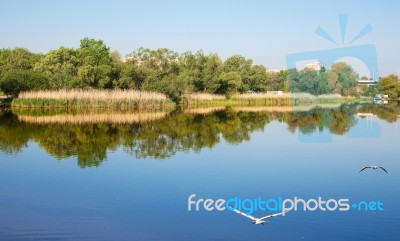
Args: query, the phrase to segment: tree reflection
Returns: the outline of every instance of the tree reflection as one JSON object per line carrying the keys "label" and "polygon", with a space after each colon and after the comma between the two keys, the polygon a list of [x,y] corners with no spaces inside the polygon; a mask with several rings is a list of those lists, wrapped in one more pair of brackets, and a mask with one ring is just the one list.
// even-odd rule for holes
{"label": "tree reflection", "polygon": [[384,106],[365,105],[367,106],[348,105],[333,109],[314,109],[310,111],[296,112],[252,112],[236,111],[232,107],[206,114],[185,113],[181,111],[175,111],[165,115],[163,119],[153,119],[140,123],[121,124],[117,123],[85,123],[81,124],[71,123],[30,123],[19,120],[18,116],[9,111],[0,111],[0,151],[7,153],[16,153],[22,150],[30,140],[35,142],[48,153],[58,159],[62,159],[76,156],[79,167],[99,166],[107,157],[107,151],[112,151],[121,146],[128,153],[137,158],[147,158],[164,159],[172,156],[179,152],[193,151],[198,152],[204,148],[212,148],[219,143],[222,139],[231,144],[236,144],[249,140],[252,132],[263,129],[271,121],[287,122],[288,130],[293,133],[297,130],[304,134],[310,134],[327,129],[333,134],[342,135],[357,123],[356,115],[360,110],[373,112],[379,117],[390,122],[395,121],[399,114],[399,107],[397,103]]}
{"label": "tree reflection", "polygon": [[365,105],[359,108],[359,112],[366,113],[371,113],[377,116],[377,117],[390,123],[395,123],[400,115],[400,106],[398,102],[393,101],[385,105],[377,105],[371,104]]}
{"label": "tree reflection", "polygon": [[0,150],[6,153],[10,154],[17,153],[25,147],[30,137],[30,125],[28,124],[18,122],[18,118],[9,111],[0,111]]}

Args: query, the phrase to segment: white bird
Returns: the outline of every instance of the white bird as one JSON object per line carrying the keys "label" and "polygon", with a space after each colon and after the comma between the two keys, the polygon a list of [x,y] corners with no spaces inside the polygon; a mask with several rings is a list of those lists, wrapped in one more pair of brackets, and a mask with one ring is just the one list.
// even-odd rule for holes
{"label": "white bird", "polygon": [[362,168],[359,172],[359,173],[365,170],[366,169],[370,168],[374,170],[376,170],[381,169],[387,173],[389,172],[382,166],[366,166]]}
{"label": "white bird", "polygon": [[231,209],[235,212],[252,220],[252,223],[256,225],[268,223],[268,222],[264,220],[269,219],[278,216],[283,215],[285,212],[278,213],[270,215],[260,218],[256,218],[252,216],[240,211],[236,209]]}

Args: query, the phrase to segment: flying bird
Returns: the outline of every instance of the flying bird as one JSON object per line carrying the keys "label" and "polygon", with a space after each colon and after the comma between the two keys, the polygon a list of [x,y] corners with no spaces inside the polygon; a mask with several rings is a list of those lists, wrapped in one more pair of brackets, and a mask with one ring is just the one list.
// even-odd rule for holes
{"label": "flying bird", "polygon": [[382,166],[366,166],[362,168],[359,172],[359,173],[365,170],[365,169],[369,169],[370,168],[374,170],[376,170],[381,169],[387,173],[389,172]]}
{"label": "flying bird", "polygon": [[268,222],[264,220],[269,219],[278,216],[283,215],[285,212],[278,213],[270,215],[260,218],[256,218],[252,216],[240,211],[236,209],[231,209],[235,212],[252,220],[252,224],[254,224],[256,225],[268,223]]}

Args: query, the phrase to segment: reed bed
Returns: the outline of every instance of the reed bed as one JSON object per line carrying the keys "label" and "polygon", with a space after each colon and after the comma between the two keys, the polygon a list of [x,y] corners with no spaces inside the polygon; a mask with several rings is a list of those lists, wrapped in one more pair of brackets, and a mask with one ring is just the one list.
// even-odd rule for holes
{"label": "reed bed", "polygon": [[220,105],[243,106],[290,106],[314,104],[331,103],[338,103],[351,101],[358,100],[355,98],[346,97],[344,98],[339,95],[333,94],[328,94],[316,96],[308,93],[280,93],[282,94],[267,93],[250,93],[236,94],[232,95],[228,100],[224,95],[204,94],[191,94],[185,95],[189,107],[198,106],[216,106]]}
{"label": "reed bed", "polygon": [[168,100],[167,96],[163,94],[155,92],[145,92],[134,90],[98,90],[94,89],[88,90],[79,90],[81,89],[73,90],[64,90],[57,90],[51,91],[47,90],[41,91],[32,91],[22,92],[19,94],[19,98],[31,99],[36,98],[46,99],[69,100],[78,99],[101,100],[107,99],[110,100],[123,100],[127,99],[132,100]]}
{"label": "reed bed", "polygon": [[119,114],[115,113],[107,114],[109,113],[95,114],[66,114],[46,116],[33,116],[19,115],[18,117],[19,121],[30,123],[41,124],[65,124],[69,123],[74,124],[93,124],[102,123],[121,124],[125,124],[142,123],[156,120],[165,118],[168,114],[165,112],[154,112],[152,113],[141,113]]}
{"label": "reed bed", "polygon": [[19,94],[18,98],[13,101],[12,106],[25,107],[59,107],[70,108],[93,107],[116,108],[122,108],[126,107],[131,108],[145,108],[156,109],[173,106],[173,102],[164,94],[152,92],[145,92],[133,90],[96,90],[55,90],[33,91],[23,92]]}
{"label": "reed bed", "polygon": [[[292,98],[297,95],[289,93],[276,94],[264,93],[260,92],[262,93],[252,93],[236,94],[232,95],[232,99],[263,99],[276,98],[274,99],[281,98]],[[303,98],[305,97],[309,97],[308,98],[312,97],[312,95],[304,93],[304,95],[298,96]]]}
{"label": "reed bed", "polygon": [[185,94],[184,93],[183,98],[187,98],[189,100],[224,100],[226,98],[225,95],[214,94],[204,93],[188,93],[190,94]]}
{"label": "reed bed", "polygon": [[[314,99],[318,98],[329,99],[336,99],[341,97],[340,95],[332,94],[326,94],[317,96],[307,93],[288,93],[276,94],[264,92],[261,92],[257,93],[249,93],[235,94],[231,96],[231,99],[271,99],[269,98],[276,99],[283,99],[287,98],[302,99]],[[182,97],[185,97],[190,100],[219,100],[226,99],[225,95],[212,94],[206,93],[189,93],[191,94],[186,94]]]}

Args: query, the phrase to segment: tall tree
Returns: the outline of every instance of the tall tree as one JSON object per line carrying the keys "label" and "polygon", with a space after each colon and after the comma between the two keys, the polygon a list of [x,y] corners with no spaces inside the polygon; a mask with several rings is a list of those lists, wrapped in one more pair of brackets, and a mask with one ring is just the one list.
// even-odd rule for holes
{"label": "tall tree", "polygon": [[77,51],[78,53],[79,66],[78,69],[78,76],[82,82],[84,86],[88,87],[101,88],[107,88],[111,87],[112,83],[110,76],[112,69],[112,60],[110,56],[110,48],[106,46],[102,40],[98,40],[86,38],[81,40],[80,47]]}
{"label": "tall tree", "polygon": [[396,98],[400,96],[400,80],[398,76],[392,74],[386,77],[381,78],[379,81],[379,86],[380,88],[382,93],[389,96],[391,98]]}
{"label": "tall tree", "polygon": [[50,51],[39,61],[35,65],[33,70],[44,73],[49,79],[52,87],[58,89],[63,88],[67,88],[72,80],[77,74],[77,69],[78,63],[77,54],[76,50],[70,48],[60,47],[59,49]]}
{"label": "tall tree", "polygon": [[235,71],[231,71],[226,73],[224,72],[222,73],[219,78],[221,83],[218,92],[224,94],[229,98],[239,90],[242,84],[242,80],[240,74]]}
{"label": "tall tree", "polygon": [[248,79],[246,79],[246,83],[248,90],[256,92],[262,92],[267,90],[267,87],[268,77],[266,73],[266,69],[264,66],[260,65],[255,65],[251,67],[250,71],[250,75],[248,75]]}
{"label": "tall tree", "polygon": [[210,93],[215,93],[219,87],[220,82],[219,84],[218,78],[221,72],[222,68],[222,61],[217,54],[211,54],[206,57],[206,59],[203,71],[203,83],[204,91]]}
{"label": "tall tree", "polygon": [[0,81],[0,90],[7,95],[17,97],[19,93],[23,91],[34,90],[39,90],[46,89],[50,88],[49,81],[45,75],[41,73],[30,70],[18,69],[12,70],[7,72]]}
{"label": "tall tree", "polygon": [[250,86],[252,79],[252,70],[251,70],[253,62],[249,59],[245,59],[243,56],[239,55],[234,55],[226,59],[223,65],[223,72],[226,73],[232,72],[236,72],[240,74],[241,82],[242,82],[238,91],[243,92],[250,90]]}
{"label": "tall tree", "polygon": [[15,48],[13,49],[0,49],[0,78],[2,78],[8,71],[15,70],[25,70],[32,69],[34,65],[42,56],[41,54],[36,54],[32,53],[26,49],[24,48]]}
{"label": "tall tree", "polygon": [[180,70],[181,76],[185,76],[186,81],[191,91],[200,91],[200,92],[204,91],[204,79],[203,75],[204,75],[203,71],[206,60],[206,58],[202,51],[199,51],[195,54],[189,51],[182,54],[179,58]]}
{"label": "tall tree", "polygon": [[349,95],[352,91],[353,88],[357,86],[357,81],[358,75],[354,71],[351,66],[343,62],[337,62],[332,65],[328,72],[327,79],[328,77],[328,84],[330,88],[332,93],[334,93],[344,95]]}

